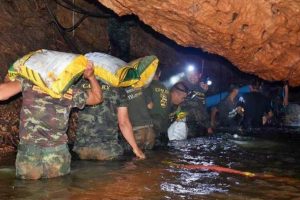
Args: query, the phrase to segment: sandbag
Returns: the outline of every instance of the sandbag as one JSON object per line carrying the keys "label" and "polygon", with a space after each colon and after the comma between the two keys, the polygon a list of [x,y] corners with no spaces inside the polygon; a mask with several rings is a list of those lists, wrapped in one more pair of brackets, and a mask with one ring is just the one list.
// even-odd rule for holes
{"label": "sandbag", "polygon": [[148,56],[141,58],[135,60],[129,63],[127,63],[118,58],[107,54],[96,52],[85,54],[88,60],[94,61],[95,71],[95,75],[100,78],[104,82],[115,87],[126,87],[130,86],[135,87],[142,87],[150,84],[153,78],[158,65],[158,61],[157,57],[153,56]]}
{"label": "sandbag", "polygon": [[[152,81],[156,71],[158,64],[158,58],[155,56],[146,56],[141,58],[140,58],[128,63],[128,67],[133,68],[134,68],[139,78],[139,80],[132,85],[132,87],[137,88],[143,87],[147,87],[151,82]],[[130,80],[130,76],[129,76],[125,78],[125,81],[128,77]]]}
{"label": "sandbag", "polygon": [[9,72],[9,79],[14,80],[17,76],[21,76],[31,81],[38,86],[45,92],[51,96],[55,98],[60,98],[64,92],[66,92],[74,81],[81,76],[83,72],[87,65],[87,58],[81,55],[42,49],[42,50],[35,51],[28,54],[19,59],[10,67]]}
{"label": "sandbag", "polygon": [[188,129],[186,123],[186,118],[183,118],[183,119],[176,121],[173,122],[168,129],[167,134],[168,132],[168,137],[170,141],[175,140],[183,140],[187,139],[188,131]]}
{"label": "sandbag", "polygon": [[[95,52],[91,52],[93,53],[89,53],[85,54],[88,60],[92,61],[94,63],[95,71],[95,75],[101,79],[104,82],[109,85],[116,87],[120,87],[120,83],[124,81],[128,80],[124,85],[124,86],[128,86],[138,81],[139,77],[138,78],[137,74],[134,69],[127,66],[127,63],[120,59],[110,55],[103,53]],[[126,76],[130,76],[127,79],[126,78]]]}

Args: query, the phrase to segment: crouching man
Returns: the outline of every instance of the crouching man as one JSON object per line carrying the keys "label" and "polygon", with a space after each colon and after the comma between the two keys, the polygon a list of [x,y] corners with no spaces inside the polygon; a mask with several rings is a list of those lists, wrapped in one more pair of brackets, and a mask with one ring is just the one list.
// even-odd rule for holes
{"label": "crouching man", "polygon": [[43,92],[38,86],[33,85],[30,81],[20,78],[14,81],[0,84],[0,101],[6,100],[22,91],[23,99],[20,117],[20,122],[19,135],[20,141],[16,161],[16,176],[22,179],[29,179],[50,178],[64,175],[70,173],[70,167],[71,157],[67,145],[67,137],[66,133],[68,126],[69,115],[72,108],[75,107],[82,109],[85,105],[94,105],[102,102],[102,94],[101,89],[95,77],[94,72],[93,65],[90,61],[84,72],[84,77],[88,80],[91,85],[91,89],[84,91],[73,86],[70,89],[63,97],[56,99]]}

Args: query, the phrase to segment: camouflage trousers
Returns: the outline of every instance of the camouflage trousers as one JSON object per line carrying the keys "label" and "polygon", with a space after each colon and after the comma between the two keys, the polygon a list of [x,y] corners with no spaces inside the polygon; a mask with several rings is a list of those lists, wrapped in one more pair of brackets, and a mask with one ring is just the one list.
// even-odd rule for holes
{"label": "camouflage trousers", "polygon": [[155,143],[156,134],[155,134],[154,130],[151,126],[147,126],[145,127],[134,127],[134,133],[135,139],[139,148],[146,150],[147,149],[152,149]]}
{"label": "camouflage trousers", "polygon": [[16,175],[18,178],[25,179],[51,178],[61,176],[70,173],[70,169],[71,157],[68,147],[66,144],[55,147],[41,147],[33,145],[23,144],[19,144],[18,151],[16,161]]}
{"label": "camouflage trousers", "polygon": [[103,142],[96,145],[95,144],[91,146],[88,145],[84,146],[78,146],[75,144],[73,151],[77,153],[81,160],[111,160],[119,158],[123,153],[124,151],[122,146],[116,141],[112,142]]}

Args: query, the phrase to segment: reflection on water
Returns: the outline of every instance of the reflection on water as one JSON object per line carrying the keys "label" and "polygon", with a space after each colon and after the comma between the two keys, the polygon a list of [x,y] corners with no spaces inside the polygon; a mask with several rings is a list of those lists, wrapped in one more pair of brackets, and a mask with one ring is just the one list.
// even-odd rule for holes
{"label": "reflection on water", "polygon": [[[54,179],[31,181],[15,179],[15,171],[12,165],[0,167],[0,199],[102,199],[109,200],[118,199],[131,200],[192,199],[300,199],[300,162],[299,158],[300,152],[299,143],[283,141],[279,142],[249,138],[237,138],[224,135],[211,138],[199,138],[191,140],[170,143],[168,150],[160,150],[148,152],[148,159],[141,161],[126,157],[119,161],[98,162],[90,161],[73,161],[72,166],[72,171],[70,175]],[[181,164],[204,165],[217,165],[243,171],[248,171],[259,174],[272,174],[276,178],[251,178],[240,175],[206,170],[191,170],[173,166],[177,163]]]}

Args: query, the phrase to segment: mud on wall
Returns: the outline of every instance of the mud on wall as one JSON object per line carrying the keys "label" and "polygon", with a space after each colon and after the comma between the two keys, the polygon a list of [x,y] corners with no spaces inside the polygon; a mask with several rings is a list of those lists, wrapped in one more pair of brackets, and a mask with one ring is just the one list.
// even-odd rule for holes
{"label": "mud on wall", "polygon": [[[16,1],[12,0],[1,0],[0,7],[0,52],[1,50],[0,59],[1,66],[0,71],[1,81],[5,75],[10,64],[12,64],[17,58],[26,54],[31,51],[43,48],[56,50],[71,51],[57,30],[53,22],[53,18],[49,14],[47,8],[47,2],[49,2],[49,7],[57,17],[59,22],[65,27],[70,27],[79,20],[82,15],[59,6],[54,1],[38,0],[20,0]],[[106,21],[103,19],[89,17],[85,19],[75,31],[68,33],[68,35],[71,39],[79,48],[83,52],[95,50],[104,52],[108,50],[108,36],[106,30]],[[86,8],[88,5],[91,9],[95,9],[93,5],[77,0],[78,5],[83,4]]]}

